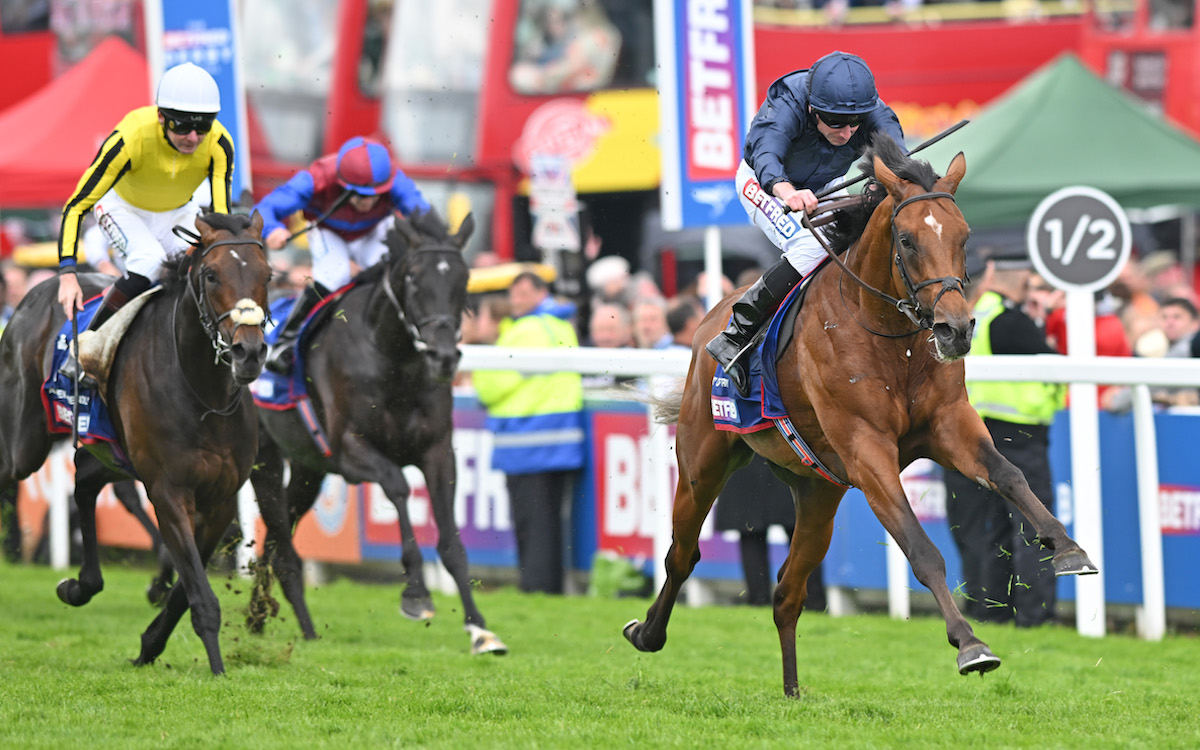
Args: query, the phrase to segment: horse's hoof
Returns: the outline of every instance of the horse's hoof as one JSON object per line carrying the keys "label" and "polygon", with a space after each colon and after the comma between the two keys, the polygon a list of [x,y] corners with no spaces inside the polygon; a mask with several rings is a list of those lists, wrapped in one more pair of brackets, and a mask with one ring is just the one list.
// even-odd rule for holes
{"label": "horse's hoof", "polygon": [[1098,573],[1098,568],[1082,549],[1076,549],[1054,557],[1053,563],[1056,576],[1073,575],[1089,575]]}
{"label": "horse's hoof", "polygon": [[626,640],[637,648],[638,646],[636,639],[637,633],[641,624],[636,618],[626,623],[623,628],[622,633]]}
{"label": "horse's hoof", "polygon": [[508,647],[492,632],[475,625],[464,626],[471,638],[471,655],[490,654],[500,656],[508,654]]}
{"label": "horse's hoof", "polygon": [[83,605],[89,602],[92,597],[84,595],[82,586],[77,579],[62,579],[58,584],[56,588],[56,593],[60,601],[71,606],[78,607]]}
{"label": "horse's hoof", "polygon": [[430,598],[426,597],[409,599],[402,597],[400,608],[401,613],[408,619],[420,622],[431,620],[435,614],[435,608]]}
{"label": "horse's hoof", "polygon": [[154,607],[160,609],[164,606],[171,590],[171,586],[155,583],[147,587],[146,594],[149,603]]}
{"label": "horse's hoof", "polygon": [[979,643],[971,647],[960,651],[958,658],[958,669],[960,674],[965,675],[975,671],[982,674],[993,670],[1000,666],[1001,660],[993,654],[985,644]]}

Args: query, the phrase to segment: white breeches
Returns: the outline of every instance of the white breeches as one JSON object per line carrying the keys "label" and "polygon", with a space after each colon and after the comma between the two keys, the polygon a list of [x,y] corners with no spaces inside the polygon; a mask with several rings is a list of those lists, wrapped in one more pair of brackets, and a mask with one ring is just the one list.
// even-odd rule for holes
{"label": "white breeches", "polygon": [[348,242],[338,234],[319,227],[310,232],[310,248],[312,259],[312,275],[314,280],[332,292],[344,286],[351,280],[351,261],[358,265],[360,270],[370,267],[379,261],[387,251],[385,240],[387,232],[394,224],[394,214],[382,221],[367,234]]}
{"label": "white breeches", "polygon": [[[746,162],[742,160],[736,174],[736,184],[740,201],[748,216],[782,252],[782,257],[786,258],[802,277],[807,277],[828,254],[812,232],[802,226],[798,216],[785,211],[782,202],[762,189],[753,170]],[[846,195],[844,190],[832,195]]]}
{"label": "white breeches", "polygon": [[195,233],[195,219],[200,213],[200,207],[194,198],[180,208],[163,212],[148,211],[132,205],[110,190],[91,209],[110,246],[114,262],[128,271],[155,281],[161,277],[163,261],[169,256],[187,249],[190,243],[172,233],[172,228],[179,225]]}

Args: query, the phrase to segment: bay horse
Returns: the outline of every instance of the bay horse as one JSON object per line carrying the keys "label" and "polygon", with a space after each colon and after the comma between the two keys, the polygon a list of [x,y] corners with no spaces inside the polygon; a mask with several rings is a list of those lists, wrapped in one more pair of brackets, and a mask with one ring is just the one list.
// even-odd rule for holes
{"label": "bay horse", "polygon": [[[456,470],[452,441],[452,382],[461,354],[457,348],[470,273],[461,252],[475,225],[470,214],[453,236],[432,212],[397,218],[388,236],[389,254],[336,300],[336,314],[328,317],[298,344],[314,414],[326,435],[327,452],[317,448],[298,411],[259,408],[264,431],[257,463],[251,479],[267,531],[263,559],[257,569],[263,577],[255,587],[250,607],[251,629],[260,629],[273,604],[268,600],[272,569],[292,607],[306,640],[317,637],[304,597],[301,561],[291,541],[295,523],[314,506],[326,474],[340,474],[349,484],[377,482],[398,511],[406,585],[401,597],[400,611],[409,619],[428,620],[434,615],[434,605],[424,579],[422,556],[406,506],[410,491],[402,467],[414,465],[424,474],[438,531],[437,554],[457,585],[473,653],[506,653],[507,647],[490,631],[474,601],[465,550],[454,517]],[[285,458],[291,470],[285,492],[283,473]]]}
{"label": "bay horse", "polygon": [[806,581],[828,550],[837,509],[848,484],[861,488],[871,509],[907,557],[918,580],[932,592],[945,621],[950,644],[957,648],[959,673],[988,672],[1001,663],[961,615],[947,586],[944,560],[919,523],[902,488],[899,472],[918,457],[928,457],[971,478],[1012,502],[1033,524],[1043,545],[1052,551],[1056,575],[1094,573],[1098,570],[1057,519],[1036,499],[1020,471],[1002,457],[965,393],[963,357],[968,353],[975,321],[963,289],[968,225],[953,198],[967,167],[960,152],[940,178],[928,164],[908,158],[890,138],[876,136],[862,168],[876,183],[863,199],[834,212],[830,255],[846,251],[842,269],[829,262],[812,278],[794,326],[794,339],[778,360],[777,375],[783,403],[796,431],[821,463],[815,469],[804,463],[776,429],[743,434],[715,429],[710,398],[716,365],[702,345],[724,328],[737,292],[712,309],[697,331],[689,371],[680,391],[655,403],[656,418],[677,424],[678,483],[674,501],[672,542],[665,559],[666,582],[642,622],[632,620],[622,634],[640,651],[655,652],[665,645],[668,621],[681,587],[700,558],[697,541],[701,526],[727,479],[756,452],[781,468],[779,477],[791,487],[797,524],[773,599],[773,615],[781,647],[785,695],[797,697],[796,626],[807,596]]}
{"label": "bay horse", "polygon": [[[257,447],[257,418],[247,386],[261,374],[266,352],[263,336],[268,285],[272,272],[261,238],[262,218],[209,213],[197,218],[195,245],[165,261],[161,290],[150,295],[121,338],[108,349],[112,366],[94,371],[83,346],[80,358],[97,377],[122,451],[137,478],[143,482],[179,577],[160,613],[142,635],[137,665],[154,663],[184,612],[191,606],[193,627],[203,643],[213,674],[225,672],[219,646],[220,608],[204,568],[236,513],[236,492],[249,476]],[[0,496],[13,497],[17,482],[41,467],[57,435],[51,432],[42,400],[42,385],[50,374],[56,336],[66,318],[57,300],[58,282],[53,278],[34,288],[22,301],[0,343],[0,378],[9,390],[0,405]],[[96,542],[95,499],[103,485],[126,478],[107,449],[89,445],[76,453],[76,496],[83,539],[83,560],[78,578],[63,580],[56,589],[60,600],[81,607],[103,588]],[[110,276],[80,273],[79,281],[86,297],[99,293]],[[113,323],[137,303],[131,302],[109,322]]]}

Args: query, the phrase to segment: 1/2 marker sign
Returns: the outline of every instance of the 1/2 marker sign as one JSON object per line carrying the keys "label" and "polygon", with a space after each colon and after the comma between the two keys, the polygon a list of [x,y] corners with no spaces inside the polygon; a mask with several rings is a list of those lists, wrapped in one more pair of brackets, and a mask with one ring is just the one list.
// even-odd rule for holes
{"label": "1/2 marker sign", "polygon": [[1131,232],[1126,214],[1111,196],[1097,189],[1085,186],[1071,186],[1056,191],[1041,201],[1032,215],[1027,230],[1027,244],[1036,270],[1048,281],[1059,288],[1069,290],[1092,291],[1106,287],[1114,280],[1127,261],[1131,251]]}

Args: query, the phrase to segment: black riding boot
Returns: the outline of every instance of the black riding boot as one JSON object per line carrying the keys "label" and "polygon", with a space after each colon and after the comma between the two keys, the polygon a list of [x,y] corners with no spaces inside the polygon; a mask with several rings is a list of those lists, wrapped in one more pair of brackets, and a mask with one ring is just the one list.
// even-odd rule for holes
{"label": "black riding boot", "polygon": [[[117,280],[106,294],[103,301],[85,330],[80,332],[96,331],[129,301],[151,287],[152,283],[150,279],[138,274],[129,273]],[[71,351],[59,369],[61,374],[71,380],[79,379],[81,388],[96,388],[96,381],[80,367],[76,352]]]}
{"label": "black riding boot", "polygon": [[705,348],[722,366],[742,397],[749,397],[750,387],[748,372],[742,359],[762,325],[770,320],[786,295],[802,278],[788,260],[783,259],[766,271],[733,305],[731,318],[727,328],[711,340]]}
{"label": "black riding boot", "polygon": [[303,322],[311,311],[328,293],[323,286],[314,282],[304,288],[301,294],[296,300],[281,328],[276,342],[269,353],[264,365],[266,369],[279,375],[287,375],[291,370],[294,360],[294,347]]}

